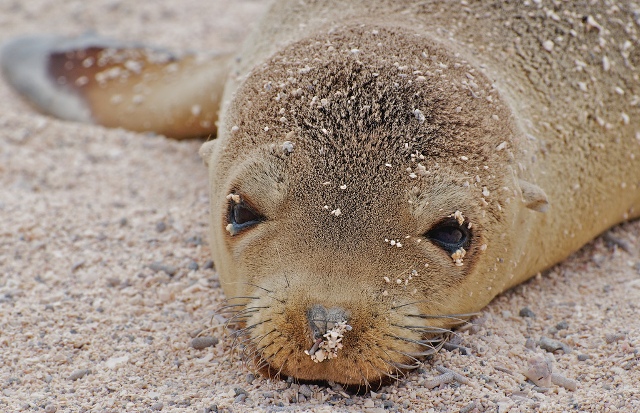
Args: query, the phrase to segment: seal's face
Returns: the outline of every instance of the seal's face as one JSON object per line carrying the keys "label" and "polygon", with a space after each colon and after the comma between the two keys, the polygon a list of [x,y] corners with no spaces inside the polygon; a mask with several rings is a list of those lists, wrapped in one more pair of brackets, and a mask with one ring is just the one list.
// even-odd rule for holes
{"label": "seal's face", "polygon": [[[248,355],[255,357],[260,369],[308,380],[326,380],[355,385],[370,385],[417,365],[419,359],[435,352],[445,330],[465,317],[460,315],[483,307],[496,293],[492,274],[477,270],[496,258],[486,249],[492,235],[484,231],[489,225],[497,234],[508,221],[512,179],[507,170],[491,169],[506,152],[495,148],[512,139],[508,116],[488,81],[465,62],[448,56],[432,42],[391,29],[365,29],[357,27],[292,46],[250,75],[229,107],[221,129],[221,140],[207,161],[211,169],[212,250],[226,295],[240,305],[236,318],[243,323]],[[407,52],[399,57],[388,50],[401,49]],[[496,239],[495,248],[510,240]]]}

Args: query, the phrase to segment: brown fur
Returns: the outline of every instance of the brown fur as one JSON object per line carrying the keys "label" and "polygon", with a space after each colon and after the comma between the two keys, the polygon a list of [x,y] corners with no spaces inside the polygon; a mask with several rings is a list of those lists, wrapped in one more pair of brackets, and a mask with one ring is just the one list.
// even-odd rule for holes
{"label": "brown fur", "polygon": [[[311,380],[329,380],[354,385],[367,385],[397,375],[437,349],[441,333],[487,304],[497,294],[560,261],[609,226],[640,215],[640,49],[639,44],[640,7],[618,1],[596,6],[586,2],[469,2],[461,5],[435,1],[307,2],[277,1],[248,42],[225,87],[217,139],[204,144],[201,153],[209,168],[211,187],[211,250],[227,297],[240,306],[235,318],[242,323],[247,354],[265,371]],[[314,343],[306,313],[313,305],[346,310],[352,330],[345,334],[342,348],[335,359],[315,364],[305,353]],[[426,232],[458,210],[471,225],[472,240],[459,267],[449,253],[425,238]],[[266,219],[262,222],[232,236],[227,229],[231,194],[240,196]],[[109,106],[92,106],[95,115],[110,111]]]}
{"label": "brown fur", "polygon": [[[210,168],[213,254],[229,297],[250,295],[246,309],[261,308],[245,318],[253,354],[273,371],[301,378],[363,385],[397,373],[396,367],[413,363],[412,355],[426,349],[416,342],[432,327],[449,327],[457,320],[436,317],[478,311],[497,294],[563,259],[605,228],[638,215],[640,204],[640,166],[632,161],[639,155],[638,73],[632,61],[639,51],[632,47],[626,64],[621,53],[607,53],[613,68],[606,72],[598,60],[576,73],[576,62],[600,40],[581,20],[583,15],[595,14],[606,25],[602,12],[573,4],[558,22],[547,16],[552,10],[510,6],[504,11],[473,2],[474,11],[427,2],[419,5],[377,2],[346,12],[336,4],[316,3],[306,6],[279,1],[262,24],[286,29],[249,43],[247,58],[227,87],[228,106],[224,107],[217,149],[203,147]],[[305,321],[305,309],[314,304],[351,309],[353,330],[345,336],[345,347],[335,360],[315,364],[302,352],[313,344]],[[432,225],[458,210],[473,224],[473,244],[458,268],[446,252],[420,238]],[[246,234],[231,236],[225,232],[227,193],[239,192],[265,213],[268,220]],[[412,179],[405,168],[417,169],[410,155],[423,154],[429,175]],[[288,139],[296,145],[293,154],[285,155],[280,146]],[[558,43],[551,52],[542,47],[547,35]],[[622,39],[611,22],[607,39]],[[400,239],[403,248],[391,247],[384,239]],[[580,91],[577,82],[588,81],[588,93]],[[615,84],[625,87],[624,97],[614,92]],[[414,114],[415,108],[424,112],[424,124]],[[328,213],[338,206],[343,214],[336,217]],[[631,23],[629,10],[617,13]],[[413,269],[420,274],[404,283]],[[264,186],[280,196],[272,198]],[[603,151],[595,142],[607,142]]]}

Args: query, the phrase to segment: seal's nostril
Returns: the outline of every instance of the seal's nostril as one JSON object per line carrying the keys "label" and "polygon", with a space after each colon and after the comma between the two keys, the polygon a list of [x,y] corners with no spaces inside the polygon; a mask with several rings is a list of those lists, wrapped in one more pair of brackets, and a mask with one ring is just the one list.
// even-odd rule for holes
{"label": "seal's nostril", "polygon": [[333,307],[328,309],[321,305],[315,303],[307,312],[307,316],[314,341],[320,338],[330,330],[340,323],[346,323],[349,319],[349,315],[347,311],[339,307]]}
{"label": "seal's nostril", "polygon": [[334,307],[328,309],[321,305],[315,304],[307,312],[307,316],[311,333],[311,337],[314,343],[310,349],[304,352],[316,363],[331,359],[336,358],[338,354],[338,350],[343,347],[341,341],[345,332],[353,329],[347,323],[349,316],[348,312],[342,308]]}

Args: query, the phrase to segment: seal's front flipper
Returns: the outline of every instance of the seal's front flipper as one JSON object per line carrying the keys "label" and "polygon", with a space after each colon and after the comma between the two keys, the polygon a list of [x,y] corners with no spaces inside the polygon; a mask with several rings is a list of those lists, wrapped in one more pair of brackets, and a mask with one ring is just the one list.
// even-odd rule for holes
{"label": "seal's front flipper", "polygon": [[93,123],[111,127],[120,127],[136,131],[152,131],[175,138],[182,138],[215,134],[215,128],[222,91],[228,71],[229,59],[227,55],[205,55],[189,54],[177,56],[165,51],[139,45],[125,44],[90,35],[70,39],[51,36],[19,38],[5,45],[0,54],[0,66],[7,81],[41,111],[63,119]]}

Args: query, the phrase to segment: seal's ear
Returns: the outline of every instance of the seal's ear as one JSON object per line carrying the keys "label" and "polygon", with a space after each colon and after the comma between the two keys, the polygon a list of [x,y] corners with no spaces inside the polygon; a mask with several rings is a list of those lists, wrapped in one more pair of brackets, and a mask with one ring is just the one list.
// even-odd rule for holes
{"label": "seal's ear", "polygon": [[217,139],[213,139],[206,142],[201,146],[199,150],[199,154],[206,165],[209,166],[209,161],[212,155],[216,149],[218,140]]}
{"label": "seal's ear", "polygon": [[538,212],[545,212],[549,209],[549,204],[547,196],[543,189],[538,186],[526,181],[519,179],[518,182],[521,189],[522,197],[523,201],[527,208],[531,209]]}

